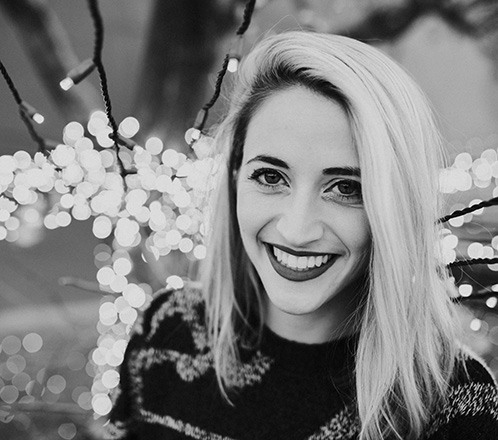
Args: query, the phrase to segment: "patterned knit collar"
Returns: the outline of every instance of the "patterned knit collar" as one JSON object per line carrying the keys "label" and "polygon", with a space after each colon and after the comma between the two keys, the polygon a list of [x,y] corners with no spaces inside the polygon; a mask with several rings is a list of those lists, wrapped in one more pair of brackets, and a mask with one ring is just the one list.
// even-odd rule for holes
{"label": "patterned knit collar", "polygon": [[286,339],[278,335],[266,326],[264,326],[261,345],[261,350],[263,354],[269,356],[275,360],[275,367],[281,368],[289,372],[302,376],[329,375],[334,381],[338,380],[341,381],[346,378],[352,376],[352,371],[354,367],[354,354],[357,346],[358,334],[344,337],[328,342],[311,344],[298,342]]}

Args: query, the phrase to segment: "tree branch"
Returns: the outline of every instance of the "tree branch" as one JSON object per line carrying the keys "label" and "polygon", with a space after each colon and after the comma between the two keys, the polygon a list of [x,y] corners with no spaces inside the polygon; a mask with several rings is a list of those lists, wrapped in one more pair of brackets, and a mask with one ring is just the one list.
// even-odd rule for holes
{"label": "tree branch", "polygon": [[367,14],[365,19],[350,28],[338,30],[338,33],[362,40],[378,39],[391,41],[400,37],[416,20],[424,15],[431,14],[437,15],[458,32],[473,37],[480,38],[491,32],[495,31],[498,25],[498,2],[494,0],[409,0],[401,5],[397,4],[393,6],[383,5],[378,7],[372,6],[371,12]]}
{"label": "tree branch", "polygon": [[351,37],[362,41],[375,40],[386,40],[391,41],[400,37],[425,12],[425,8],[417,1],[412,0],[400,6],[382,6],[374,8],[362,21],[355,26],[347,29],[337,30],[337,33]]}

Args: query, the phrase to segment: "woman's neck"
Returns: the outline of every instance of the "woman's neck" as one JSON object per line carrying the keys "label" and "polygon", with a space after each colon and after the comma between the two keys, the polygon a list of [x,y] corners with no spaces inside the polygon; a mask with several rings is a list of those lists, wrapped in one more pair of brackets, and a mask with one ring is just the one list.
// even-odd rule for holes
{"label": "woman's neck", "polygon": [[357,316],[355,312],[357,308],[357,301],[351,301],[347,304],[335,304],[333,299],[316,311],[312,313],[300,315],[295,315],[284,312],[275,307],[267,297],[265,324],[275,333],[283,338],[299,342],[308,343],[320,343],[328,341],[353,334],[357,328]]}

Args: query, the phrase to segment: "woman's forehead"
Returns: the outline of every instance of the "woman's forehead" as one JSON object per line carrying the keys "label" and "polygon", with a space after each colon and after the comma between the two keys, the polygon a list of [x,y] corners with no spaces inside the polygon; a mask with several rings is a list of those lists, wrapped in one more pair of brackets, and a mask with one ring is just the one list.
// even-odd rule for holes
{"label": "woman's forehead", "polygon": [[348,117],[341,105],[330,99],[322,96],[303,87],[293,87],[275,93],[268,98],[255,113],[249,122],[247,130],[244,148],[244,162],[246,163],[258,156],[269,156],[281,159],[290,167],[304,167],[311,165],[327,168],[340,166],[358,168],[359,164]]}

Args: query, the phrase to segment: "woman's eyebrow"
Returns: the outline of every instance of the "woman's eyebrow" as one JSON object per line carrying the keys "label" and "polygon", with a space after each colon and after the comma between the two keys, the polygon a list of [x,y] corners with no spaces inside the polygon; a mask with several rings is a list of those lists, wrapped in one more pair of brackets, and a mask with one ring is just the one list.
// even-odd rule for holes
{"label": "woman's eyebrow", "polygon": [[333,167],[324,169],[322,172],[325,175],[337,175],[350,176],[354,176],[359,178],[361,176],[359,167],[353,167],[347,166],[345,167]]}
{"label": "woman's eyebrow", "polygon": [[[334,167],[326,168],[322,170],[322,174],[327,176],[332,175],[336,175],[351,176],[360,177],[360,169],[357,167],[346,166],[344,167]],[[247,161],[247,164],[256,161],[264,162],[285,169],[290,169],[289,165],[284,161],[278,158],[272,156],[264,155],[258,155],[253,158]]]}
{"label": "woman's eyebrow", "polygon": [[255,161],[259,161],[263,162],[286,169],[290,169],[290,168],[286,162],[282,160],[272,156],[264,155],[258,155],[253,158],[247,161],[247,165],[248,164]]}

